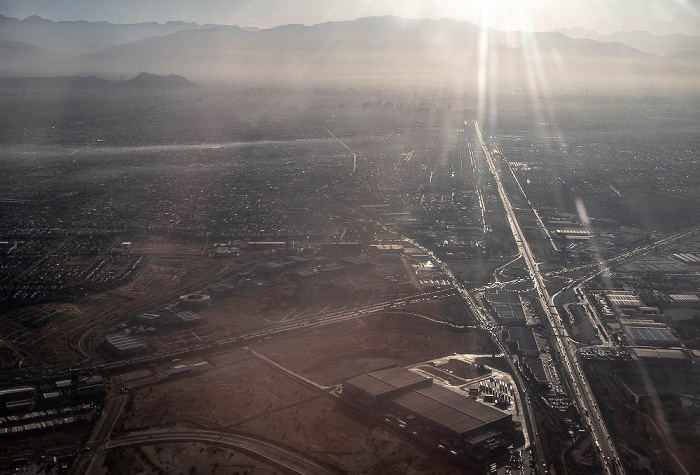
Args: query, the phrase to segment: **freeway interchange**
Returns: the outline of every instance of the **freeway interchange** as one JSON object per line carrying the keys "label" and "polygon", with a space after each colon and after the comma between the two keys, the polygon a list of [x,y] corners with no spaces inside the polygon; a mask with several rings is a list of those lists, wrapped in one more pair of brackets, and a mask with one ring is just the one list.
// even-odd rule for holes
{"label": "freeway interchange", "polygon": [[547,324],[551,327],[552,335],[551,341],[559,359],[559,369],[567,376],[566,380],[571,390],[571,394],[582,416],[589,426],[593,438],[605,462],[604,467],[607,473],[622,473],[622,468],[617,453],[587,381],[582,370],[572,342],[569,338],[556,306],[546,287],[544,280],[537,263],[518,221],[505,188],[502,182],[499,169],[484,140],[478,123],[474,121],[474,127],[492,173],[514,238],[519,251],[526,263],[529,274],[539,298]]}
{"label": "freeway interchange", "polygon": [[[697,227],[664,238],[597,263],[563,270],[567,272],[593,268],[588,274],[570,283],[554,295],[550,295],[543,278],[554,273],[543,274],[521,228],[507,192],[501,180],[501,168],[485,143],[477,122],[473,124],[490,171],[494,178],[512,234],[518,249],[518,257],[524,260],[531,281],[543,309],[543,323],[549,327],[551,346],[556,353],[560,372],[579,411],[604,462],[604,468],[607,473],[623,473],[622,467],[594,396],[582,370],[574,342],[570,338],[555,303],[556,297],[564,290],[572,288],[580,290],[582,285],[606,270],[696,231]],[[461,283],[447,263],[443,262],[431,251],[412,239],[400,236],[406,241],[423,250],[440,268],[451,284],[448,288],[356,307],[329,312],[304,320],[287,321],[249,332],[224,337],[212,342],[99,365],[97,369],[112,374],[119,374],[141,366],[196,354],[214,353],[292,332],[333,324],[370,314],[383,312],[423,300],[434,300],[459,295],[477,320],[480,327],[489,333],[495,345],[505,356],[519,391],[525,393],[528,385],[511,359],[498,334],[500,329],[489,317],[470,291]],[[204,441],[256,453],[284,470],[299,473],[326,473],[324,467],[312,467],[302,458],[295,460],[293,454],[271,453],[255,441],[245,440],[236,435],[203,431],[169,432],[156,429],[110,439],[112,429],[124,406],[124,394],[112,394],[86,447],[106,449],[130,445],[184,441]],[[528,395],[524,394],[522,401],[532,451],[539,468],[546,472],[548,466],[543,446],[539,439],[535,414]],[[92,328],[80,338],[78,348],[87,356],[91,339],[110,324],[111,320],[105,324]],[[94,456],[80,457],[76,473],[88,473],[94,464]],[[414,315],[459,329],[468,328],[412,313]],[[541,221],[534,207],[532,212]],[[221,276],[214,276],[212,282]]]}

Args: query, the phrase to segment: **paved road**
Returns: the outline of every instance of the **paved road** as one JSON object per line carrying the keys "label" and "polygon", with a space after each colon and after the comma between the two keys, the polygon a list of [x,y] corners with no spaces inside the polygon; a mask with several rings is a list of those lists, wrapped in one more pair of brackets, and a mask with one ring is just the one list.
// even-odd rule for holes
{"label": "paved road", "polygon": [[284,322],[251,332],[221,339],[211,343],[193,345],[183,348],[151,355],[143,355],[124,360],[103,364],[98,366],[99,371],[120,372],[136,366],[142,366],[149,363],[184,357],[195,352],[218,351],[229,345],[243,344],[255,340],[264,339],[287,332],[319,327],[352,319],[396,308],[415,302],[426,300],[437,300],[454,295],[454,289],[448,288],[371,304],[355,308],[328,312],[321,316],[301,321]]}
{"label": "paved road", "polygon": [[225,446],[243,452],[278,468],[286,472],[305,475],[309,474],[334,475],[345,472],[329,467],[301,455],[294,451],[261,439],[247,435],[224,433],[214,431],[194,430],[167,431],[163,430],[147,430],[128,434],[111,440],[104,445],[106,449],[136,445],[191,442],[197,442]]}
{"label": "paved road", "polygon": [[[501,342],[498,336],[499,327],[491,321],[466,287],[462,285],[447,264],[441,260],[430,250],[411,238],[402,235],[379,222],[375,221],[377,225],[381,226],[388,232],[395,234],[402,240],[410,243],[424,252],[435,262],[459,294],[471,313],[478,321],[480,327],[488,332],[494,345],[505,355],[510,354]],[[527,393],[527,385],[521,374],[511,358],[506,356],[505,360],[509,366],[524,405],[524,413],[529,439],[530,447],[538,463],[546,469],[547,465],[542,443],[539,437],[533,408]]]}
{"label": "paved road", "polygon": [[120,392],[123,381],[121,377],[111,381],[110,392],[105,407],[90,436],[87,442],[83,447],[84,451],[78,457],[72,466],[69,473],[71,475],[82,475],[90,472],[95,466],[100,467],[104,458],[104,454],[92,450],[108,441],[114,427],[127,401],[126,395]]}
{"label": "paved road", "polygon": [[544,310],[544,316],[552,331],[552,346],[559,356],[559,364],[561,372],[568,377],[568,383],[571,388],[573,398],[580,411],[584,421],[589,425],[595,444],[601,452],[604,462],[604,470],[608,473],[621,473],[622,469],[617,452],[611,441],[609,433],[605,425],[594,397],[581,368],[579,360],[556,307],[547,289],[533,254],[518,221],[500,176],[500,172],[483,139],[478,123],[474,121],[474,126],[491,171],[496,181],[499,194],[507,216],[512,233],[519,250],[525,261],[530,275]]}

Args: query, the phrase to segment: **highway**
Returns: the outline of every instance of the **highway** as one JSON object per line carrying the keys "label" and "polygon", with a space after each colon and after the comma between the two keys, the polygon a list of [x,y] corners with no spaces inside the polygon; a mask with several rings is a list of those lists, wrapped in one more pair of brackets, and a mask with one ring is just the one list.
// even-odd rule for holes
{"label": "highway", "polygon": [[506,213],[513,236],[520,252],[526,263],[528,271],[540,300],[546,320],[552,331],[551,345],[558,355],[560,371],[565,375],[574,400],[581,413],[582,418],[588,425],[591,431],[591,435],[603,458],[603,466],[606,473],[622,473],[622,468],[619,457],[605,425],[594,397],[582,370],[577,355],[553,300],[550,296],[533,254],[518,221],[501,179],[499,170],[484,141],[478,124],[475,120],[474,127],[484,152],[490,169],[495,179],[499,194]]}
{"label": "highway", "polygon": [[[434,261],[457,291],[473,316],[477,319],[480,327],[488,332],[498,351],[504,355],[521,397],[524,407],[524,414],[530,440],[528,441],[534,458],[545,472],[548,467],[541,440],[539,438],[535,415],[527,391],[527,385],[522,375],[508,354],[498,335],[499,328],[489,317],[485,315],[482,308],[474,299],[473,295],[459,281],[447,264],[440,259],[430,250],[411,238],[401,235],[394,230],[388,228],[377,220],[375,223],[387,231],[399,236],[401,240],[410,243],[424,252]],[[526,444],[524,449],[528,448]]]}
{"label": "highway", "polygon": [[110,392],[104,409],[91,434],[86,443],[83,447],[84,451],[78,456],[69,473],[71,475],[80,475],[92,472],[95,462],[100,466],[99,462],[104,460],[104,453],[98,452],[93,452],[93,449],[99,447],[108,440],[119,417],[127,401],[127,396],[120,391],[123,384],[123,378],[119,377],[112,380],[109,388]]}
{"label": "highway", "polygon": [[[294,451],[261,439],[247,435],[201,430],[175,430],[169,431],[160,429],[135,432],[111,440],[105,444],[105,450],[134,445],[195,442],[228,447],[252,456],[286,472],[303,475],[309,474],[334,475],[344,472],[332,469],[320,463],[305,457]],[[90,475],[90,472],[84,472]]]}

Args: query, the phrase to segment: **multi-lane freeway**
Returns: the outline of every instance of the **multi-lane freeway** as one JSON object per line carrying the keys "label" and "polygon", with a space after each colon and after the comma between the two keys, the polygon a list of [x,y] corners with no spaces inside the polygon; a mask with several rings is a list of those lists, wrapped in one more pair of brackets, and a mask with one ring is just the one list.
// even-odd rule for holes
{"label": "multi-lane freeway", "polygon": [[554,302],[547,289],[537,263],[518,221],[500,176],[500,171],[485,142],[477,121],[473,124],[486,158],[487,162],[496,182],[497,188],[514,238],[519,251],[526,263],[530,277],[533,282],[544,312],[546,322],[551,328],[552,334],[551,343],[558,356],[560,371],[565,375],[575,402],[591,431],[591,435],[605,462],[603,466],[606,473],[622,473],[622,468],[619,457],[611,439],[589,385],[584,375],[573,345]]}
{"label": "multi-lane freeway", "polygon": [[[504,356],[509,354],[498,336],[499,327],[487,316],[483,309],[475,300],[472,294],[459,280],[448,265],[434,254],[431,250],[425,247],[418,242],[406,236],[400,236],[401,240],[410,243],[424,252],[433,260],[450,282],[453,288],[457,290],[463,301],[468,307],[470,312],[479,323],[479,327],[487,331],[493,343]],[[522,396],[523,410],[530,440],[528,441],[533,457],[545,472],[548,466],[541,441],[538,434],[535,416],[530,399],[526,393],[527,384],[511,358],[506,357],[505,361],[509,366],[518,390]],[[381,223],[376,222],[388,232],[398,234],[395,230],[390,229]]]}

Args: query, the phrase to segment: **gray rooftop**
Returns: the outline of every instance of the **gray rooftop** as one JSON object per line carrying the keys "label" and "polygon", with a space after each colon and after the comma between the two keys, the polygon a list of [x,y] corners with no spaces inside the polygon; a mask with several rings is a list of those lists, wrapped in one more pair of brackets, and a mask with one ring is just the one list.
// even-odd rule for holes
{"label": "gray rooftop", "polygon": [[376,397],[380,395],[427,381],[429,379],[401,367],[397,367],[375,371],[358,376],[346,382]]}
{"label": "gray rooftop", "polygon": [[433,422],[458,434],[464,434],[493,422],[510,418],[510,415],[460,394],[440,386],[434,385],[429,388],[413,391],[397,398],[394,402],[405,409]]}
{"label": "gray rooftop", "polygon": [[138,348],[147,348],[148,346],[145,342],[129,335],[122,333],[116,333],[114,334],[109,334],[105,336],[105,340],[112,346],[116,349],[122,351]]}
{"label": "gray rooftop", "polygon": [[674,336],[668,328],[641,327],[631,326],[625,326],[625,330],[632,339],[636,341],[649,341],[667,343],[677,343],[678,339]]}
{"label": "gray rooftop", "polygon": [[533,331],[529,328],[515,327],[503,327],[504,330],[508,331],[509,339],[518,343],[518,346],[521,351],[537,351],[538,349]]}

